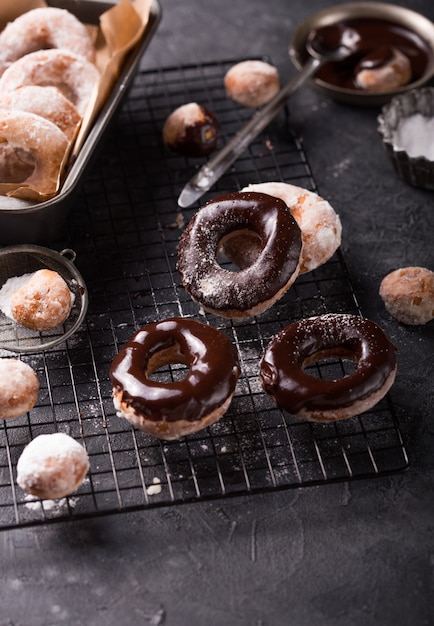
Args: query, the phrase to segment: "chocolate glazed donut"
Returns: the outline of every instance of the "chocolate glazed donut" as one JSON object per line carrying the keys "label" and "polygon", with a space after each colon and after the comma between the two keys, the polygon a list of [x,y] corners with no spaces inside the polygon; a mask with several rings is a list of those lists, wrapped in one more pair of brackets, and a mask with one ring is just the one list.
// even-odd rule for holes
{"label": "chocolate glazed donut", "polygon": [[[162,439],[174,439],[196,432],[220,419],[229,407],[240,372],[237,353],[229,338],[222,332],[208,325],[190,319],[170,318],[163,321],[146,325],[135,334],[114,359],[109,372],[113,387],[113,400],[119,416],[124,417],[138,429]],[[167,364],[185,364],[188,368],[186,375],[180,380],[161,382],[151,375]]]}
{"label": "chocolate glazed donut", "polygon": [[[198,303],[206,310],[220,316],[231,318],[242,318],[262,313],[281,297],[294,281],[299,272],[302,241],[300,229],[285,203],[281,199],[257,192],[237,192],[216,197],[196,212],[181,237],[178,249],[178,267],[183,285],[194,301]],[[237,272],[222,267],[217,260],[218,252],[231,237],[239,237],[244,230],[260,241],[260,252],[250,265]]]}
{"label": "chocolate glazed donut", "polygon": [[[396,350],[382,329],[371,321],[354,315],[344,314],[328,314],[299,321],[286,327],[272,339],[264,354],[260,366],[260,379],[265,391],[274,398],[278,406],[296,416],[312,421],[331,421],[347,418],[368,410],[381,400],[393,384],[396,372]],[[331,357],[341,357],[353,360],[355,364],[353,373],[337,380],[326,380],[311,376],[303,370],[307,364]]]}

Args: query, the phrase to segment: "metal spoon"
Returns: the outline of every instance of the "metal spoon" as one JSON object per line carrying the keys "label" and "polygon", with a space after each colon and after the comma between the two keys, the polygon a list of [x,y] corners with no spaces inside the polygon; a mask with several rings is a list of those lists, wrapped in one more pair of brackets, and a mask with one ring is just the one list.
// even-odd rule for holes
{"label": "metal spoon", "polygon": [[272,100],[254,114],[250,121],[214,156],[196,173],[183,189],[178,199],[178,204],[182,209],[190,206],[212,187],[212,186],[234,162],[239,156],[271,121],[283,107],[288,97],[311,77],[325,62],[340,61],[348,57],[353,52],[352,41],[342,41],[333,50],[324,45],[325,40],[323,30],[332,27],[325,27],[319,31],[314,31],[306,43],[306,48],[309,53],[309,58],[299,73],[289,80]]}

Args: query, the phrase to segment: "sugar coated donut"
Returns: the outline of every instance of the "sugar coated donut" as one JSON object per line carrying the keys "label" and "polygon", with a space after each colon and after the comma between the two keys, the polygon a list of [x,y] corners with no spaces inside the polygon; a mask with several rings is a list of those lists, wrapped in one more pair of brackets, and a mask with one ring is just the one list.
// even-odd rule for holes
{"label": "sugar coated donut", "polygon": [[404,324],[413,325],[425,324],[434,319],[434,272],[426,268],[420,267],[406,267],[395,270],[384,277],[381,283],[379,292],[387,310],[395,319]]}
{"label": "sugar coated donut", "polygon": [[53,329],[64,322],[70,314],[72,303],[71,293],[65,280],[54,270],[42,269],[33,273],[25,283],[10,296],[10,308],[12,317],[19,323],[27,328],[40,331]]}
{"label": "sugar coated donut", "polygon": [[52,122],[62,130],[71,142],[76,133],[78,125],[82,119],[74,104],[69,100],[55,87],[50,86],[28,85],[4,94],[0,93],[0,109],[6,109],[16,111],[26,111],[45,118]]}
{"label": "sugar coated donut", "polygon": [[85,26],[71,13],[64,9],[52,7],[40,7],[19,15],[14,21],[8,23],[0,35],[0,74],[16,60],[34,51],[51,48],[64,48],[84,57],[93,63],[95,56],[95,50],[89,34]]}
{"label": "sugar coated donut", "polygon": [[216,148],[219,136],[219,125],[216,117],[213,112],[206,107],[195,102],[191,102],[181,106],[174,110],[166,120],[163,129],[163,139],[166,145],[172,150],[186,156],[196,157],[207,156]]}
{"label": "sugar coated donut", "polygon": [[[153,436],[163,439],[175,439],[198,431],[212,424],[221,418],[228,408],[235,390],[240,371],[237,353],[229,338],[223,332],[203,323],[188,319],[171,318],[166,320],[146,325],[135,334],[113,360],[110,370],[110,376],[113,386],[113,400],[119,416],[126,418],[133,426]],[[183,378],[160,381],[152,374],[168,364],[184,364],[189,369]]]}
{"label": "sugar coated donut", "polygon": [[18,417],[24,414],[34,406],[37,400],[40,386],[38,377],[33,369],[27,364],[19,359],[9,358],[0,358],[0,419],[6,419]]}
{"label": "sugar coated donut", "polygon": [[[289,210],[281,199],[257,192],[238,192],[216,197],[196,212],[181,236],[178,248],[178,267],[183,285],[194,301],[200,304],[204,309],[222,317],[241,318],[260,314],[267,309],[287,291],[298,275],[302,242],[300,230]],[[252,264],[235,272],[220,265],[217,259],[219,251],[231,237],[236,237],[245,231],[260,241],[260,252]]]}
{"label": "sugar coated donut", "polygon": [[[300,273],[308,272],[325,263],[335,252],[340,245],[342,228],[339,216],[328,202],[315,193],[291,184],[280,182],[265,182],[267,183],[252,184],[242,190],[265,193],[274,196],[283,200],[290,210],[292,215],[301,229],[303,244],[301,259]],[[225,250],[228,255],[236,262],[233,255],[237,253],[234,245],[230,250]],[[257,253],[252,241],[250,254],[253,258]],[[238,264],[243,263],[240,259]]]}
{"label": "sugar coated donut", "polygon": [[[327,422],[348,418],[369,410],[382,399],[394,382],[396,371],[396,350],[382,329],[371,321],[351,314],[328,314],[304,319],[289,325],[273,337],[264,354],[260,366],[260,379],[265,391],[275,399],[277,405],[297,417],[311,421]],[[306,372],[305,367],[309,364],[336,357],[340,357],[354,361],[354,372],[337,380],[321,379]]]}
{"label": "sugar coated donut", "polygon": [[82,483],[89,469],[89,459],[86,451],[83,446],[70,436],[64,433],[40,434],[25,447],[17,463],[17,483],[25,492],[41,499],[58,499],[69,495],[78,489]]}
{"label": "sugar coated donut", "polygon": [[278,92],[280,88],[280,80],[278,70],[273,66],[263,61],[257,60],[247,60],[236,64],[227,71],[224,78],[224,84],[228,97],[240,104],[244,106],[253,108],[261,106],[271,100]]}
{"label": "sugar coated donut", "polygon": [[402,52],[395,47],[385,46],[381,46],[362,59],[358,64],[356,68],[355,81],[357,86],[364,90],[376,93],[385,93],[396,89],[410,82],[412,75],[411,64],[409,58]]}
{"label": "sugar coated donut", "polygon": [[99,79],[99,72],[95,65],[78,55],[63,49],[50,49],[30,53],[16,61],[4,72],[0,79],[0,93],[6,93],[27,85],[53,86],[58,88],[63,94],[68,99],[73,103],[81,116],[83,116],[93,91]]}
{"label": "sugar coated donut", "polygon": [[[0,110],[0,166],[3,162],[1,157],[2,151],[6,152],[6,162],[10,168],[5,171],[0,169],[0,183],[22,183],[34,189],[40,193],[49,195],[56,193],[61,165],[68,145],[68,141],[65,135],[55,124],[37,115],[22,111],[16,111]],[[13,153],[16,153],[16,158],[24,169],[17,168],[15,172],[10,161]]]}

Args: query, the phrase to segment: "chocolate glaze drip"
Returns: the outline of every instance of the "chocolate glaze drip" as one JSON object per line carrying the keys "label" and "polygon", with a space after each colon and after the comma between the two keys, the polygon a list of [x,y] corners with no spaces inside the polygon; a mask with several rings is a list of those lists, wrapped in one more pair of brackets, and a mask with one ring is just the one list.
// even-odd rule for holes
{"label": "chocolate glaze drip", "polygon": [[[301,409],[321,411],[347,407],[381,389],[390,375],[396,367],[396,350],[382,329],[373,322],[354,315],[342,314],[328,314],[321,316],[302,320],[288,326],[274,337],[265,351],[260,367],[260,377],[265,391],[274,397],[278,405],[293,414],[297,414]],[[355,368],[353,373],[339,380],[327,380],[314,377],[304,371],[304,364],[317,361],[328,356],[343,356],[355,361]]]}
{"label": "chocolate glaze drip", "polygon": [[[340,88],[361,89],[356,82],[356,76],[360,62],[366,57],[378,56],[378,62],[384,63],[384,50],[395,48],[399,50],[409,58],[412,72],[411,83],[422,76],[428,64],[429,52],[426,44],[419,36],[405,27],[386,20],[361,18],[344,21],[336,25],[336,29],[332,30],[330,26],[324,27],[323,37],[325,41],[324,45],[336,46],[336,39],[339,35],[343,41],[348,36],[354,40],[355,52],[349,58],[342,61],[325,63],[317,72],[316,78]],[[317,36],[321,36],[322,29],[317,29]],[[378,52],[383,47],[383,51]]]}
{"label": "chocolate glaze drip", "polygon": [[[171,318],[164,321],[153,323],[145,326],[136,333],[113,360],[109,373],[115,394],[121,393],[120,400],[148,419],[156,421],[163,419],[170,421],[184,420],[193,421],[201,419],[223,404],[234,391],[239,375],[239,363],[236,351],[229,338],[222,332],[210,326],[190,319]],[[153,360],[161,367],[163,363],[185,363],[189,368],[186,376],[181,380],[167,383],[154,380],[150,377],[154,371]]]}
{"label": "chocolate glaze drip", "polygon": [[[262,193],[250,192],[238,192],[217,197],[203,207],[195,214],[182,235],[178,250],[178,267],[184,286],[191,296],[204,307],[222,315],[236,316],[235,311],[246,312],[263,302],[270,300],[286,285],[297,270],[302,246],[301,231],[283,200]],[[247,230],[257,234],[261,242],[261,250],[257,259],[249,266],[238,272],[230,271],[221,267],[216,260],[221,241],[232,233],[243,231]]]}

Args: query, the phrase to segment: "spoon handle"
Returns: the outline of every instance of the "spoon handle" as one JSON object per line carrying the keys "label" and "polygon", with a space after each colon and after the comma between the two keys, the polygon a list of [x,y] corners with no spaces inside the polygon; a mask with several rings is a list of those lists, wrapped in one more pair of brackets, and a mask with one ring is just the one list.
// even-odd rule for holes
{"label": "spoon handle", "polygon": [[186,185],[179,196],[178,203],[181,208],[187,208],[202,196],[223,174],[249,145],[271,121],[283,107],[288,97],[316,72],[322,62],[319,58],[309,57],[309,59],[301,70],[282,87],[275,97],[254,114],[247,124],[238,131],[231,140],[198,171]]}

